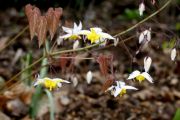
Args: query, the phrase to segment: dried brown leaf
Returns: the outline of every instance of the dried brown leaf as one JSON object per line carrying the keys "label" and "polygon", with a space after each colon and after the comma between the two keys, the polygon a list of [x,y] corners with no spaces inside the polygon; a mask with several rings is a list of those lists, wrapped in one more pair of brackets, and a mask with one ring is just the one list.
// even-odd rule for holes
{"label": "dried brown leaf", "polygon": [[107,80],[106,80],[102,87],[103,92],[105,92],[113,83],[113,79],[109,79]]}
{"label": "dried brown leaf", "polygon": [[107,76],[108,72],[108,58],[105,56],[101,54],[100,54],[97,59],[97,61],[99,64],[100,69],[101,73],[105,76]]}
{"label": "dried brown leaf", "polygon": [[34,7],[33,6],[29,4],[25,6],[25,13],[28,19],[29,23],[30,34],[31,40],[32,40],[36,32],[36,29],[38,24],[38,20],[41,14],[40,10],[38,9],[40,8]]}
{"label": "dried brown leaf", "polygon": [[33,9],[33,6],[31,4],[27,4],[25,7],[25,13],[28,19],[28,22]]}
{"label": "dried brown leaf", "polygon": [[39,43],[39,48],[43,43],[44,45],[45,39],[46,41],[47,27],[47,21],[45,16],[40,16],[38,21],[37,32],[38,39]]}
{"label": "dried brown leaf", "polygon": [[55,8],[55,10],[52,9],[54,8],[49,8],[47,13],[46,16],[48,24],[48,29],[51,37],[51,41],[52,40],[56,32],[60,21],[60,17],[61,17],[63,12],[62,8]]}

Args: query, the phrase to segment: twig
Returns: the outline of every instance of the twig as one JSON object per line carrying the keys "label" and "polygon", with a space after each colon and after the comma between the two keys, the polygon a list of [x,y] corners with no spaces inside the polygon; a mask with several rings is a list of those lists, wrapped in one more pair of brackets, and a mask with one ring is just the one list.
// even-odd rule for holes
{"label": "twig", "polygon": [[24,33],[29,27],[30,26],[27,26],[15,36],[10,40],[9,41],[8,43],[1,48],[0,47],[0,52],[1,52],[6,48],[14,41]]}

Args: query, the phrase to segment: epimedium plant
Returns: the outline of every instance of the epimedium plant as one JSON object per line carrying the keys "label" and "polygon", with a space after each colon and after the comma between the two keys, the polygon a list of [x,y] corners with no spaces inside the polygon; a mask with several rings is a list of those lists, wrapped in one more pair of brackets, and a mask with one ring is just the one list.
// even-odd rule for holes
{"label": "epimedium plant", "polygon": [[[108,33],[104,32],[100,27],[94,27],[87,29],[83,29],[83,22],[79,22],[79,24],[75,23],[72,28],[64,26],[60,26],[65,34],[58,37],[61,41],[67,41],[72,43],[72,49],[68,50],[62,50],[58,48],[54,49],[54,45],[50,47],[51,51],[47,51],[46,44],[48,41],[47,33],[49,32],[50,38],[51,43],[61,22],[60,19],[63,14],[62,8],[49,8],[47,12],[43,16],[40,10],[35,6],[29,4],[25,6],[25,11],[28,21],[29,21],[30,39],[33,40],[34,36],[37,36],[38,42],[39,47],[43,47],[46,49],[46,53],[28,67],[12,77],[10,81],[14,79],[28,69],[33,67],[47,57],[47,60],[53,62],[54,59],[56,59],[55,56],[60,56],[59,60],[61,69],[64,74],[67,67],[68,62],[72,63],[68,67],[73,70],[73,60],[76,59],[91,60],[95,60],[99,64],[99,68],[101,73],[104,77],[105,81],[102,87],[104,92],[110,91],[113,96],[115,97],[119,96],[123,96],[127,91],[125,90],[138,90],[138,88],[130,85],[126,85],[126,82],[117,79],[114,73],[114,67],[112,63],[114,59],[113,55],[107,55],[103,54],[95,55],[91,58],[80,58],[76,57],[78,51],[83,51],[88,52],[88,50],[99,46],[102,48],[106,48],[108,46],[117,46],[117,44],[122,44],[126,41],[124,40],[119,41],[119,36],[120,36],[130,31],[157,14],[167,6],[172,0],[168,0],[161,8],[154,13],[149,16],[133,26],[124,31],[113,36]],[[37,77],[34,83],[34,86],[42,85],[44,87],[47,94],[51,98],[51,92],[62,87],[62,83],[69,83],[71,82],[61,78],[56,77],[52,78],[45,76]],[[150,56],[144,56],[144,70],[136,70],[129,74],[126,80],[134,80],[142,83],[145,79],[151,83],[153,83],[153,79],[150,74],[149,70],[153,60]],[[151,40],[151,28],[142,30],[138,35],[140,47],[136,53],[137,54],[143,50],[142,47],[148,44]],[[177,54],[176,48],[177,44],[175,44],[171,51],[170,57],[173,62],[176,58]],[[139,15],[143,17],[143,12],[146,10],[144,2],[141,2],[139,6]],[[93,72],[89,69],[87,73],[86,78],[89,85],[93,77]],[[152,0],[152,4],[155,4],[156,0]],[[51,117],[53,120],[53,113]]]}
{"label": "epimedium plant", "polygon": [[[63,12],[62,8],[49,8],[46,14],[43,16],[38,8],[29,4],[25,6],[25,12],[27,16],[29,22],[29,26],[31,39],[32,40],[35,35],[37,35],[39,43],[39,47],[41,47],[46,41],[46,35],[49,30],[50,35],[50,39],[52,40],[54,36],[59,25],[60,19],[61,15],[62,17]],[[74,41],[73,48],[72,52],[76,50],[78,48],[80,48],[80,42],[78,41],[84,41],[85,45],[85,47],[87,47],[91,45],[98,45],[104,47],[106,46],[108,42],[113,43],[114,45],[118,43],[118,38],[107,33],[103,32],[103,30],[99,27],[93,27],[89,29],[91,30],[83,30],[83,26],[81,22],[80,21],[78,26],[75,22],[73,27],[71,28],[62,25],[62,29],[66,34],[59,36],[59,39],[63,40],[67,40]],[[99,55],[94,57],[93,59],[95,59],[99,65],[100,70],[105,79],[109,79],[105,82],[104,87],[103,87],[105,91],[110,90],[112,94],[113,92],[117,97],[117,92],[121,97],[125,92],[126,94],[126,88],[129,90],[130,86],[126,87],[122,87],[127,85],[123,82],[117,82],[117,86],[115,88],[113,84],[117,81],[115,76],[114,75],[113,66],[112,64],[113,60],[113,56],[111,55],[109,56],[101,54]],[[138,70],[133,71],[126,80],[134,79],[140,82],[144,81],[146,79],[151,83],[153,83],[153,79],[149,73],[148,72],[150,68],[152,61],[151,57],[145,57],[144,60],[144,72],[142,72]],[[45,87],[52,91],[52,90],[62,86],[61,82],[69,83],[68,81],[58,78],[51,78],[45,77],[43,78],[37,78],[37,80],[34,85],[35,86],[41,84]],[[139,44],[143,45],[148,44],[151,40],[151,28],[147,29],[146,29],[139,34]],[[145,6],[143,2],[139,4],[139,15],[142,16],[144,11],[145,11]],[[67,63],[67,61],[68,57],[67,58],[63,58],[61,65],[61,66],[64,70]],[[171,59],[175,61],[176,53],[176,49],[174,48],[171,53]],[[90,75],[88,71],[87,78],[89,84],[93,77],[93,75],[91,71],[90,70]],[[53,50],[52,53],[47,53],[47,57],[53,57]],[[130,88],[138,90],[136,88],[131,86],[132,87]],[[141,51],[139,50],[135,53],[137,54]],[[68,56],[70,57],[75,58],[74,56]],[[156,1],[153,1],[153,5],[154,3]],[[110,69],[110,73],[109,75],[109,71]],[[62,51],[57,51],[60,52]],[[110,80],[111,82],[108,81]]]}

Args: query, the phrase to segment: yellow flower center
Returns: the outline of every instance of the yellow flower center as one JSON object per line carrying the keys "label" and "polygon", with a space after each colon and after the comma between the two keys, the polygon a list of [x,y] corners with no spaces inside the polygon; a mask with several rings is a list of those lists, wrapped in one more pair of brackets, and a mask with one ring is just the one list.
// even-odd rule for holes
{"label": "yellow flower center", "polygon": [[77,35],[71,35],[69,38],[69,39],[73,40],[77,40],[82,38],[81,37]]}
{"label": "yellow flower center", "polygon": [[125,93],[126,95],[126,89],[122,89],[119,95],[120,95],[120,97],[124,95]]}
{"label": "yellow flower center", "polygon": [[145,77],[141,75],[139,75],[136,77],[136,81],[137,79],[140,83],[141,82],[146,79],[145,78]]}
{"label": "yellow flower center", "polygon": [[50,90],[50,91],[55,88],[57,87],[57,81],[53,81],[53,80],[48,78],[44,78],[44,86]]}
{"label": "yellow flower center", "polygon": [[100,35],[99,35],[94,31],[96,30],[91,29],[91,32],[87,35],[87,39],[91,41],[91,43],[95,43],[96,41],[100,39]]}

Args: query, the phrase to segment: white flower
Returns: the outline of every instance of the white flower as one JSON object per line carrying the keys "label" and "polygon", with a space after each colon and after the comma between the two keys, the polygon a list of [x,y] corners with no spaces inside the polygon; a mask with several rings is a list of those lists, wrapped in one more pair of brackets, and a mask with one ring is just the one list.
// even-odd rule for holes
{"label": "white flower", "polygon": [[114,39],[114,46],[116,47],[117,46],[119,42],[119,38],[115,38],[117,39]]}
{"label": "white flower", "polygon": [[88,71],[86,75],[86,79],[88,84],[90,84],[92,80],[93,76],[92,72],[90,71]]}
{"label": "white flower", "polygon": [[144,11],[145,11],[145,6],[143,2],[139,5],[139,12],[140,16],[142,16]]}
{"label": "white flower", "polygon": [[78,48],[79,46],[79,42],[80,41],[76,40],[73,45],[73,48],[74,50]]}
{"label": "white flower", "polygon": [[63,31],[67,33],[66,35],[60,36],[60,38],[66,39],[77,40],[81,38],[79,35],[79,33],[82,29],[82,23],[80,22],[78,26],[75,22],[74,25],[74,27],[73,28],[63,27],[65,26],[62,27]]}
{"label": "white flower", "polygon": [[147,40],[148,43],[151,39],[151,31],[150,30],[146,30],[142,32],[141,31],[139,38],[139,44],[143,42],[145,40]]}
{"label": "white flower", "polygon": [[148,72],[151,65],[152,61],[151,57],[145,57],[144,60],[144,66],[145,72]]}
{"label": "white flower", "polygon": [[111,94],[115,96],[113,97],[117,97],[118,95],[123,96],[121,95],[125,94],[127,89],[137,90],[138,89],[132,86],[125,85],[125,82],[117,81],[116,80],[116,84],[118,85],[114,86],[113,85],[107,89],[107,91],[111,91]]}
{"label": "white flower", "polygon": [[69,81],[61,79],[62,78],[55,78],[51,79],[51,78],[46,77],[44,78],[37,78],[37,80],[34,84],[34,86],[41,85],[39,84],[43,85],[43,86],[51,91],[53,89],[62,87],[62,82],[67,83],[71,83]]}
{"label": "white flower", "polygon": [[74,87],[76,87],[78,84],[78,80],[76,76],[72,76],[71,79]]}
{"label": "white flower", "polygon": [[176,54],[176,49],[174,47],[171,51],[171,60],[174,61],[177,53]]}
{"label": "white flower", "polygon": [[82,30],[80,33],[80,34],[88,36],[87,37],[87,39],[91,41],[91,44],[94,43],[104,42],[106,38],[107,39],[114,39],[112,40],[116,39],[110,35],[110,34],[102,32],[102,29],[97,27],[93,27],[95,28],[90,28],[90,32],[89,30]]}
{"label": "white flower", "polygon": [[144,81],[146,79],[151,83],[153,83],[153,79],[152,78],[147,72],[143,72],[141,73],[140,71],[136,70],[134,71],[129,75],[128,80],[135,79],[139,81],[140,82]]}

